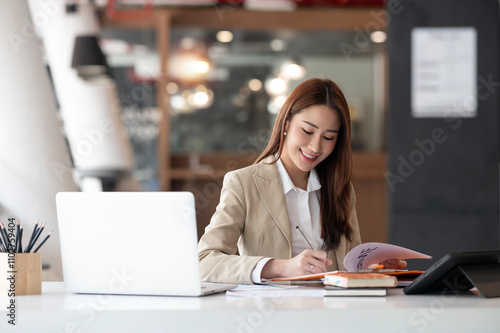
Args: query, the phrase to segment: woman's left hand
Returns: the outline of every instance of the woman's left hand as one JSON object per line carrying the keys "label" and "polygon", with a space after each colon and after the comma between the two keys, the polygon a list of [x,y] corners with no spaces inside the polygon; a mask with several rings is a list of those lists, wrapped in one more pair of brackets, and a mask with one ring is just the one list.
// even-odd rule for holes
{"label": "woman's left hand", "polygon": [[385,269],[394,269],[398,270],[403,269],[407,267],[407,262],[405,261],[400,260],[396,259],[388,259],[384,261],[380,263],[380,264],[384,266]]}

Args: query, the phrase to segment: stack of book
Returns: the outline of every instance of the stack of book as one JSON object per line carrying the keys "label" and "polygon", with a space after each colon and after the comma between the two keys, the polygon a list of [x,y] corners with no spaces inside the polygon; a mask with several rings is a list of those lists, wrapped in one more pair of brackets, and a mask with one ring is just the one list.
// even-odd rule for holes
{"label": "stack of book", "polygon": [[344,272],[337,272],[330,274],[326,274],[324,278],[324,296],[387,296],[387,288],[391,288],[396,287],[398,282],[396,277],[378,273],[366,273]]}
{"label": "stack of book", "polygon": [[269,284],[287,284],[310,285],[317,284],[317,286],[324,288],[324,296],[387,296],[387,288],[406,286],[411,283],[415,278],[424,273],[424,271],[410,270],[402,270],[386,269],[380,264],[386,260],[391,259],[405,260],[408,259],[431,259],[431,256],[402,247],[390,244],[371,242],[358,245],[349,251],[345,257],[343,262],[344,266],[347,271],[333,271],[317,274],[312,274],[293,277],[275,278],[265,282]]}

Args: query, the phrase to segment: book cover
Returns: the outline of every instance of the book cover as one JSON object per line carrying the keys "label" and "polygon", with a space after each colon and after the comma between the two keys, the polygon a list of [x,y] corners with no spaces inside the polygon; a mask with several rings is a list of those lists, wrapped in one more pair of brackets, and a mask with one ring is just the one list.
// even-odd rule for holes
{"label": "book cover", "polygon": [[331,274],[325,275],[324,282],[325,285],[331,285],[339,287],[348,288],[382,287],[397,287],[397,279],[396,277],[378,273],[362,273],[340,272]]}

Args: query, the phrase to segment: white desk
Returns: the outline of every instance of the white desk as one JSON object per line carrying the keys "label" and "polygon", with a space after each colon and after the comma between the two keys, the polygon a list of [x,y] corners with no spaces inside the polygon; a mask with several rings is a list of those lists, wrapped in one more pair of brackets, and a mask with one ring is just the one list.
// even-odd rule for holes
{"label": "white desk", "polygon": [[63,283],[45,282],[42,295],[16,297],[16,326],[9,325],[5,304],[6,298],[1,299],[0,318],[0,332],[90,332],[94,333],[103,332],[215,332],[219,333],[232,332],[351,332],[453,332],[471,332],[475,333],[500,332],[500,298],[488,299],[481,298],[474,294],[461,295],[405,296],[400,289],[390,289],[388,297],[316,298],[240,298],[219,294],[197,298],[91,295],[69,294],[65,292]]}

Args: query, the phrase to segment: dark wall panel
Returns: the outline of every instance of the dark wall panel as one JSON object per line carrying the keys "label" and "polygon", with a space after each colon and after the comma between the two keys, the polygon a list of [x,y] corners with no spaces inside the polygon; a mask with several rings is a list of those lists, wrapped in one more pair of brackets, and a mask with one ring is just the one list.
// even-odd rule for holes
{"label": "dark wall panel", "polygon": [[[500,249],[499,206],[499,120],[500,58],[499,9],[497,0],[418,0],[390,0],[387,4],[389,13],[388,36],[389,66],[388,171],[386,175],[389,189],[390,242],[422,251],[434,256],[433,262],[448,252],[493,249]],[[478,101],[477,116],[473,118],[413,118],[411,112],[411,30],[416,27],[474,27],[477,32],[477,87]],[[426,268],[431,262],[415,263],[420,268]]]}

